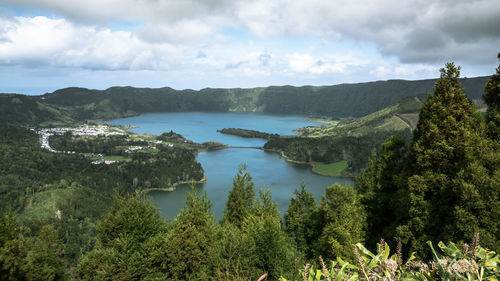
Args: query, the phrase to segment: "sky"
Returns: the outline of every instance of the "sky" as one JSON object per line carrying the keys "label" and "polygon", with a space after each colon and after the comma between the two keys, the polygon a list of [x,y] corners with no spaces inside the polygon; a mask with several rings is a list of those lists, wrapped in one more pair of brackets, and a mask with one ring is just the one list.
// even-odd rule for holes
{"label": "sky", "polygon": [[277,85],[329,85],[393,79],[415,80],[438,77],[440,68],[447,62],[453,61],[462,67],[462,77],[473,77],[493,74],[498,63],[496,56],[500,49],[500,0],[444,0],[440,1],[402,0],[199,0],[0,0],[0,92],[7,93],[40,94],[71,86],[102,89],[113,86],[158,87],[168,86],[177,89],[226,88],[244,88]]}

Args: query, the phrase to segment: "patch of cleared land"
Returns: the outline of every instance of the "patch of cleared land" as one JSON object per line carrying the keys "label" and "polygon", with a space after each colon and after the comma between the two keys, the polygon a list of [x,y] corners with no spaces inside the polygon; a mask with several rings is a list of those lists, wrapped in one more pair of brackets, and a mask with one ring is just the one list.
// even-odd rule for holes
{"label": "patch of cleared land", "polygon": [[348,167],[347,161],[342,161],[336,162],[334,163],[326,164],[318,162],[314,164],[312,171],[318,174],[328,176],[337,177],[341,176],[343,171]]}
{"label": "patch of cleared land", "polygon": [[111,155],[109,156],[104,156],[104,160],[107,161],[123,161],[128,162],[132,160],[131,158],[123,157],[125,156],[115,155]]}

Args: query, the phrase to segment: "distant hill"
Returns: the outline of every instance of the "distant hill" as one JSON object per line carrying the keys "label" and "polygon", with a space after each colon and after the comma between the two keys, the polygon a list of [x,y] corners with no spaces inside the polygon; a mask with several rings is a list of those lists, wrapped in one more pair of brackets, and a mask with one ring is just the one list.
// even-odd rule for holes
{"label": "distant hill", "polygon": [[[191,90],[177,90],[170,88],[154,88],[114,87],[104,90],[92,90],[84,88],[66,88],[40,96],[5,95],[2,102],[0,122],[7,123],[59,122],[110,119],[136,115],[148,112],[214,111],[251,111],[287,114],[302,114],[312,116],[327,116],[332,118],[359,117],[375,112],[400,101],[406,97],[411,97],[431,92],[436,79],[414,81],[396,80],[326,86],[276,86],[246,89],[216,89],[208,88],[197,91]],[[470,99],[481,99],[488,76],[487,77],[462,78],[461,82]],[[4,101],[12,102],[17,97],[23,103],[15,103],[11,109]]]}
{"label": "distant hill", "polygon": [[69,123],[74,121],[69,111],[61,107],[48,104],[41,101],[37,98],[30,96],[11,94],[0,94],[0,123],[5,123],[13,125],[29,126],[48,125],[51,123],[50,125],[55,125],[65,123]]}

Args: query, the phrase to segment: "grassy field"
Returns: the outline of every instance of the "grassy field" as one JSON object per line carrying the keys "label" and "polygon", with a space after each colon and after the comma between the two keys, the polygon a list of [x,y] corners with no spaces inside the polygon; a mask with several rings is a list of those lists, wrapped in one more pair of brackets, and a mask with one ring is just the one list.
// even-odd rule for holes
{"label": "grassy field", "polygon": [[22,213],[21,220],[28,219],[34,219],[34,218],[42,220],[55,217],[57,210],[57,206],[58,204],[68,200],[71,196],[73,189],[69,188],[62,188],[60,189],[54,189],[46,191],[38,192],[31,196],[26,207],[24,212]]}
{"label": "grassy field", "polygon": [[[334,121],[322,126],[304,128],[297,131],[308,137],[341,136],[353,136],[358,137],[372,134],[378,132],[388,131],[397,134],[402,131],[415,128],[418,121],[418,114],[422,101],[416,97],[414,98],[406,99],[398,103],[360,118],[355,119],[345,123]],[[322,119],[310,119],[317,122]]]}
{"label": "grassy field", "polygon": [[132,160],[131,158],[127,158],[123,156],[116,156],[112,155],[110,156],[106,156],[105,155],[104,160],[113,161],[123,161],[128,162]]}
{"label": "grassy field", "polygon": [[313,172],[323,175],[328,176],[338,177],[342,175],[342,171],[346,169],[348,167],[347,162],[348,161],[341,161],[329,164],[319,163],[320,162],[315,163],[313,168]]}
{"label": "grassy field", "polygon": [[316,118],[310,117],[305,119],[310,122],[323,123],[328,124],[334,126],[338,124],[339,122],[338,120],[334,120],[321,118]]}

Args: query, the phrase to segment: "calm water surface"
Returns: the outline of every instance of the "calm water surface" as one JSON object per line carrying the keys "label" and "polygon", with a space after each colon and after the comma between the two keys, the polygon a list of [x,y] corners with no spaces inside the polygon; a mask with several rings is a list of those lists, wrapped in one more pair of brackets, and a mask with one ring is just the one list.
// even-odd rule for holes
{"label": "calm water surface", "polygon": [[[197,184],[194,188],[198,190],[204,190],[213,203],[213,210],[218,218],[221,217],[227,198],[228,193],[232,186],[232,179],[237,173],[239,164],[245,163],[255,183],[255,189],[271,189],[273,200],[277,202],[279,210],[284,214],[295,189],[300,187],[300,183],[304,181],[311,192],[319,199],[324,193],[324,188],[336,182],[352,185],[351,179],[320,176],[311,172],[309,166],[287,162],[279,154],[256,149],[232,148],[222,150],[205,152],[198,154],[197,159],[201,164],[209,181],[202,184]],[[215,141],[234,146],[261,146],[267,141],[262,139],[251,139],[217,133],[216,130],[229,127],[251,129],[269,133],[277,133],[281,135],[293,135],[293,129],[309,126],[314,126],[319,124],[306,121],[304,116],[255,113],[215,113],[193,112],[181,112],[179,113],[155,113],[108,121],[113,124],[137,126],[133,131],[137,133],[158,134],[172,130],[196,142]],[[187,194],[191,189],[191,185],[179,185],[175,191],[171,192],[154,191],[149,193],[153,202],[157,204],[162,214],[172,220],[182,208]]]}

